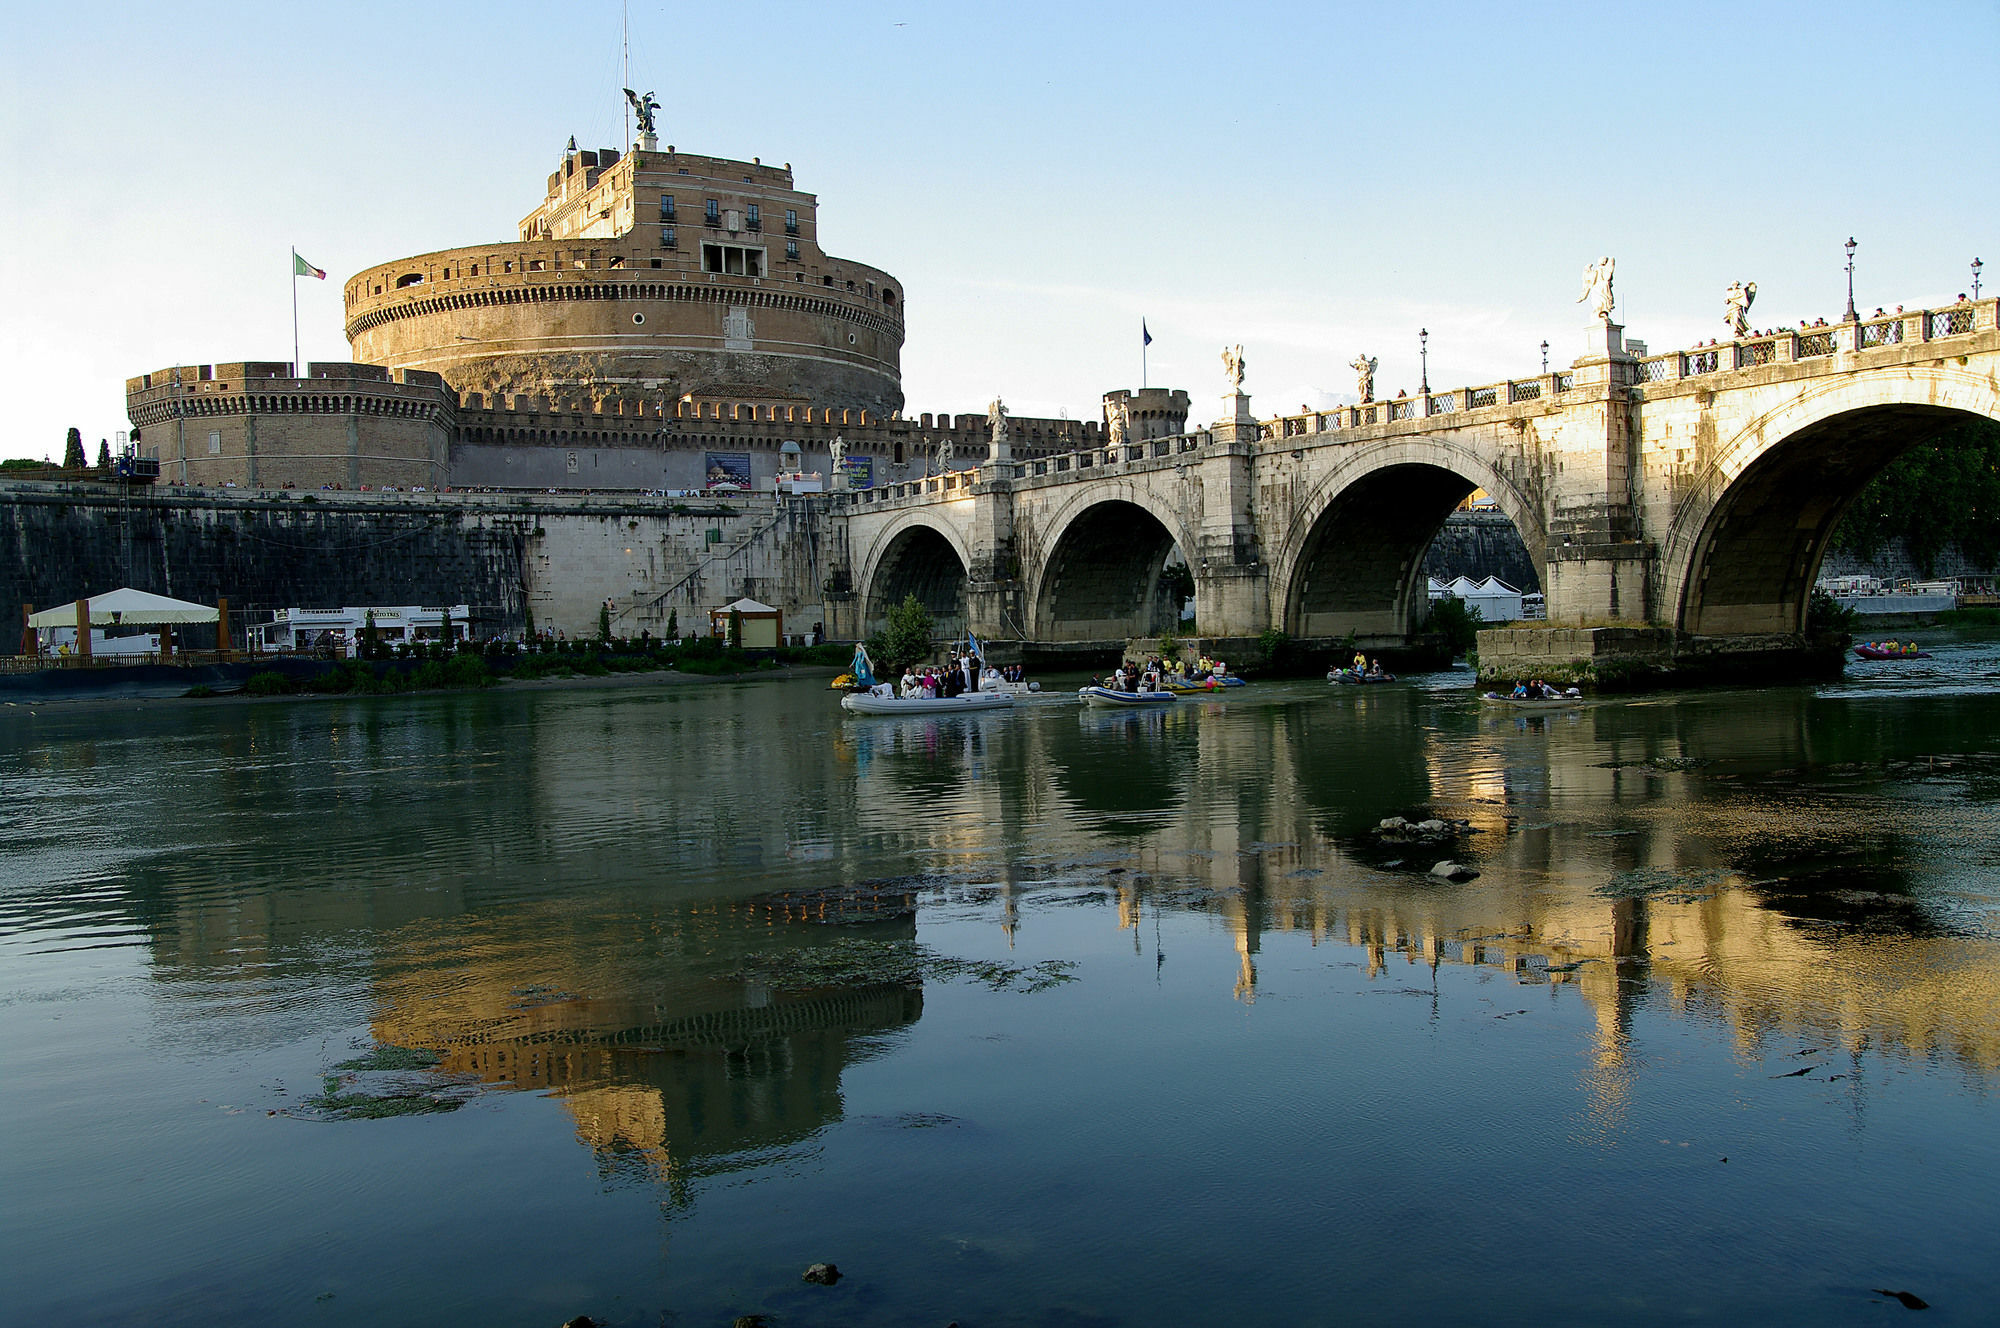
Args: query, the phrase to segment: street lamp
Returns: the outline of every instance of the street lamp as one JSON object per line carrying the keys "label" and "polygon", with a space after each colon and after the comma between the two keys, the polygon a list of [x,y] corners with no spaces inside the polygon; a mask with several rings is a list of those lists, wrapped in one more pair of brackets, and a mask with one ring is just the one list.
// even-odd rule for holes
{"label": "street lamp", "polygon": [[1428,393],[1427,362],[1427,350],[1428,332],[1425,328],[1420,330],[1420,392],[1427,397]]}
{"label": "street lamp", "polygon": [[1545,339],[1540,343],[1540,347],[1542,363],[1542,372],[1545,376],[1548,371],[1548,362],[1549,342]]}
{"label": "street lamp", "polygon": [[1854,303],[1853,288],[1854,255],[1857,245],[1855,239],[1851,237],[1844,246],[1847,258],[1846,270],[1848,281],[1848,297],[1845,317],[1846,321],[1855,321],[1858,317]]}
{"label": "street lamp", "polygon": [[1979,298],[1981,273],[1983,269],[1983,262],[1975,256],[1970,265],[1972,277],[1972,288],[1973,298],[1976,302]]}

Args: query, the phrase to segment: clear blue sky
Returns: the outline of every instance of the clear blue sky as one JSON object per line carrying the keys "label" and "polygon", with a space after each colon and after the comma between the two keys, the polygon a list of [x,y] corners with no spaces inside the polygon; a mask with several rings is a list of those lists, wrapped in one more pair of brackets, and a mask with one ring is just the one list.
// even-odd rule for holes
{"label": "clear blue sky", "polygon": [[[1735,278],[1759,282],[1759,326],[1842,312],[1844,240],[1854,234],[1861,307],[1945,302],[1969,287],[1969,259],[2000,260],[1996,4],[1344,5],[1101,4],[692,6],[633,1],[632,84],[660,94],[663,138],[686,150],[793,163],[800,187],[819,194],[826,247],[896,273],[907,289],[909,410],[976,410],[998,392],[1016,413],[1094,415],[1103,390],[1138,384],[1140,317],[1153,329],[1152,383],[1190,388],[1201,420],[1216,410],[1222,344],[1244,344],[1255,408],[1266,415],[1350,393],[1356,352],[1380,356],[1377,390],[1416,389],[1418,328],[1429,327],[1434,387],[1532,373],[1544,337],[1565,362],[1580,343],[1579,273],[1600,254],[1618,258],[1619,320],[1658,350],[1719,334],[1723,289]],[[56,455],[72,422],[94,443],[123,426],[123,379],[171,363],[291,357],[289,248],[329,271],[328,282],[300,282],[304,358],[344,360],[339,279],[379,260],[512,235],[571,133],[586,147],[621,141],[618,3],[349,3],[14,6],[7,19],[0,113],[7,177],[0,262],[1,455]]]}

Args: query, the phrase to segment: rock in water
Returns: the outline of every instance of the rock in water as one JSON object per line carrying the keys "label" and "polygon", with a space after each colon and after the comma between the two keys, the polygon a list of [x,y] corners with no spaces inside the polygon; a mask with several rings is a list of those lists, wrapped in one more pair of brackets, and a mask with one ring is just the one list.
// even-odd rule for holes
{"label": "rock in water", "polygon": [[1910,1292],[1875,1289],[1875,1294],[1886,1296],[1896,1300],[1907,1309],[1918,1310],[1929,1308],[1928,1302]]}
{"label": "rock in water", "polygon": [[802,1275],[802,1281],[819,1285],[830,1286],[836,1283],[842,1276],[836,1265],[829,1263],[814,1263]]}
{"label": "rock in water", "polygon": [[1431,870],[1432,875],[1455,882],[1469,881],[1478,877],[1480,873],[1471,867],[1446,859],[1435,864]]}
{"label": "rock in water", "polygon": [[579,1315],[564,1323],[561,1328],[599,1328],[597,1323],[590,1315]]}
{"label": "rock in water", "polygon": [[1436,836],[1448,833],[1451,827],[1445,821],[1438,819],[1427,819],[1416,824],[1415,830],[1426,835]]}

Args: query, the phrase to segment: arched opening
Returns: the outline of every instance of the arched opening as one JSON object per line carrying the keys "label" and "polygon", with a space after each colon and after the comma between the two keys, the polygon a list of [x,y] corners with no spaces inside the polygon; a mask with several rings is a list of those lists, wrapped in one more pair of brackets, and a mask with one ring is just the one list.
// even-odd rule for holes
{"label": "arched opening", "polygon": [[1764,452],[1731,482],[1703,520],[1680,584],[1677,626],[1694,635],[1724,635],[1803,632],[1812,587],[1823,557],[1842,515],[1867,482],[1908,449],[1933,440],[1951,424],[1981,417],[1963,411],[1920,404],[1890,404],[1844,412],[1807,425]]}
{"label": "arched opening", "polygon": [[[1532,596],[1541,588],[1533,556],[1510,518],[1495,504],[1468,505],[1478,485],[1453,470],[1425,463],[1406,463],[1371,471],[1338,493],[1318,516],[1294,565],[1285,603],[1284,628],[1293,637],[1316,638],[1405,636],[1421,627],[1430,610],[1429,581],[1498,579],[1514,592]],[[1501,606],[1481,615],[1491,622],[1523,617],[1505,597],[1478,603]]]}
{"label": "arched opening", "polygon": [[1036,600],[1031,634],[1038,640],[1068,642],[1116,642],[1175,631],[1180,623],[1182,602],[1175,578],[1163,574],[1170,563],[1186,563],[1171,531],[1156,517],[1135,503],[1113,499],[1090,507],[1065,528],[1046,562]]}
{"label": "arched opening", "polygon": [[936,637],[947,640],[965,635],[965,600],[969,569],[946,537],[933,528],[917,525],[896,535],[879,562],[864,602],[863,625],[864,636],[885,628],[889,611],[913,594],[931,613]]}

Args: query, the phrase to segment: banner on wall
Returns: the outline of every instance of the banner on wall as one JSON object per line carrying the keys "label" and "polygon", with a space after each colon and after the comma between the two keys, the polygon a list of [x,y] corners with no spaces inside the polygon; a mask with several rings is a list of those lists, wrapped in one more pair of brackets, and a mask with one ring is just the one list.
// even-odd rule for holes
{"label": "banner on wall", "polygon": [[705,487],[709,489],[748,490],[752,487],[750,460],[749,454],[711,452],[706,454]]}
{"label": "banner on wall", "polygon": [[844,468],[848,477],[850,489],[862,489],[873,488],[873,457],[866,455],[858,456],[850,455],[844,459]]}

